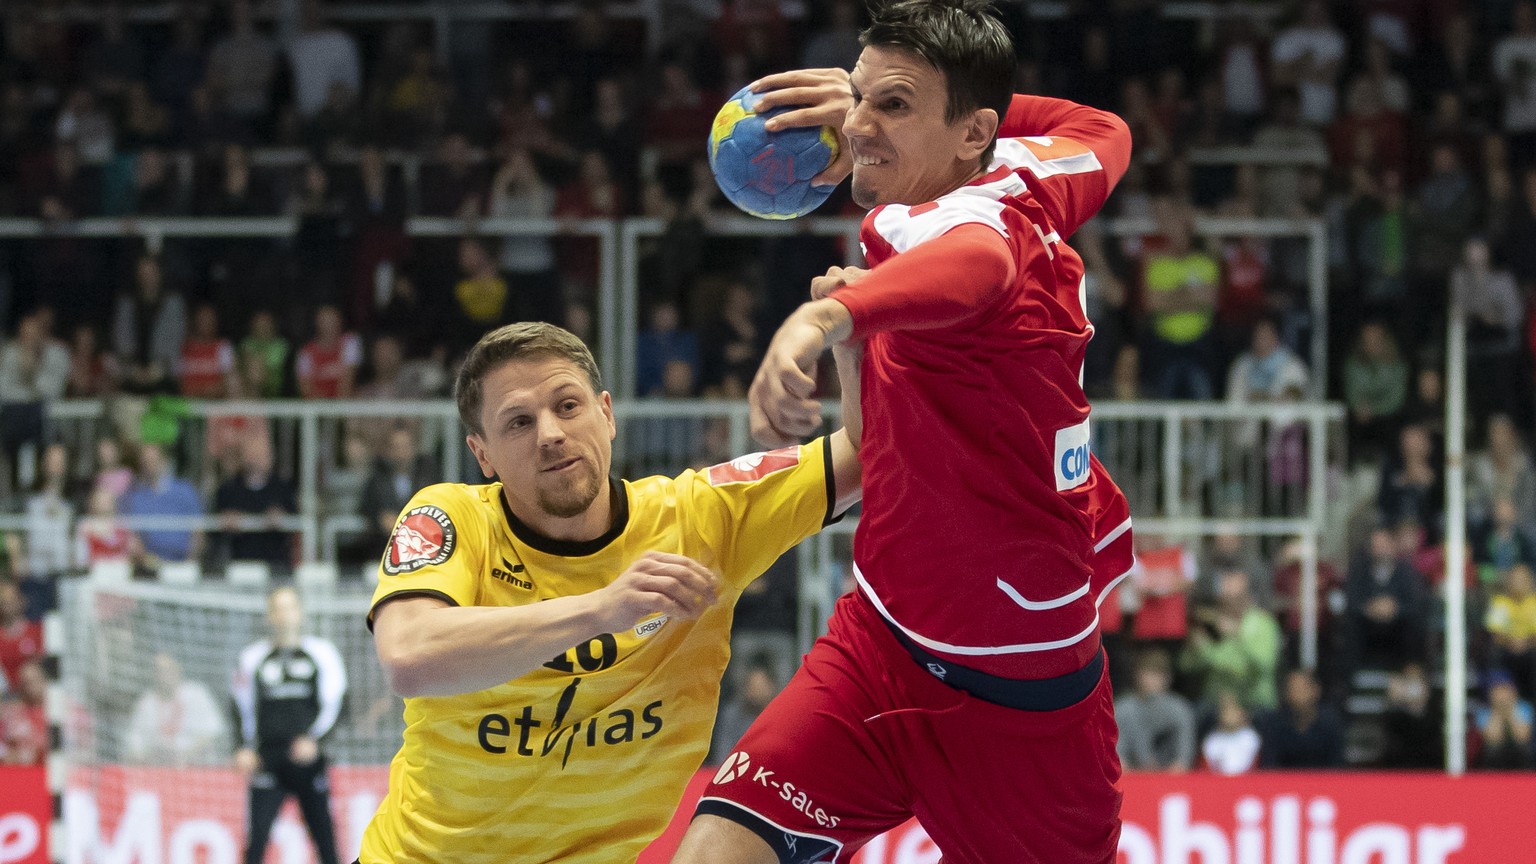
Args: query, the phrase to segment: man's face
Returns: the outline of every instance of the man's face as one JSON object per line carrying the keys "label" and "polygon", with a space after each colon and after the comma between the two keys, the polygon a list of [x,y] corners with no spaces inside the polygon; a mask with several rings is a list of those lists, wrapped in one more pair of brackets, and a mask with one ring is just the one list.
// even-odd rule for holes
{"label": "man's face", "polygon": [[515,514],[526,520],[534,514],[565,519],[584,514],[604,490],[611,463],[611,443],[617,430],[608,393],[595,393],[586,375],[573,363],[560,357],[534,357],[507,362],[490,373],[484,381],[481,414],[483,435],[470,435],[469,443],[485,476],[499,476]]}
{"label": "man's face", "polygon": [[293,591],[284,589],[274,592],[268,599],[268,622],[274,634],[297,634],[302,624],[303,611],[297,595]]}
{"label": "man's face", "polygon": [[1295,710],[1308,710],[1317,704],[1319,696],[1317,685],[1310,677],[1302,673],[1296,672],[1287,677],[1285,690],[1287,704]]}
{"label": "man's face", "polygon": [[[843,130],[853,154],[852,194],[856,203],[866,208],[892,203],[915,205],[928,202],[964,184],[980,170],[979,156],[990,143],[991,131],[977,128],[973,115],[951,124],[944,119],[948,100],[945,75],[916,54],[899,48],[872,46],[864,49],[850,79],[856,104],[845,117]],[[992,117],[995,132],[995,112],[987,111]]]}
{"label": "man's face", "polygon": [[0,622],[8,623],[18,619],[23,615],[24,605],[19,588],[13,583],[7,582],[0,582]]}

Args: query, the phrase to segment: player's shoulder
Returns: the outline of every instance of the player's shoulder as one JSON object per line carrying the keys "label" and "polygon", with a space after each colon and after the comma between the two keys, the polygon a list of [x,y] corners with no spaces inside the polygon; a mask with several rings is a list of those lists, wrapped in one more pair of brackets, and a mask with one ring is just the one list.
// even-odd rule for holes
{"label": "player's shoulder", "polygon": [[1024,183],[1020,173],[1026,173],[1040,179],[1061,175],[1086,174],[1105,170],[1097,154],[1085,144],[1073,138],[1046,136],[1026,136],[1024,137],[999,139],[996,143],[991,171],[995,173],[1001,168],[1005,168],[1020,184]]}
{"label": "player's shoulder", "polygon": [[273,652],[273,643],[268,639],[261,639],[246,645],[239,654],[239,662],[242,667],[253,666]]}
{"label": "player's shoulder", "polygon": [[422,487],[411,499],[406,509],[407,514],[423,508],[444,511],[454,519],[471,518],[483,515],[495,516],[500,513],[502,488],[500,483],[469,485],[471,484],[445,482]]}
{"label": "player's shoulder", "polygon": [[934,201],[916,205],[888,204],[876,208],[866,215],[864,223],[866,235],[871,234],[899,254],[963,225],[978,224],[992,229],[1005,238],[1011,234],[1005,213],[1009,207],[1002,196],[966,185]]}

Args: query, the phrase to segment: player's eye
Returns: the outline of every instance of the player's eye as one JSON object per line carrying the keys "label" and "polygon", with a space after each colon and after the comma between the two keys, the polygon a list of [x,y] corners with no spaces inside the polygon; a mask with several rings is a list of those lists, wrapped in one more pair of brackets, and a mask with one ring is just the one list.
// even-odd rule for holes
{"label": "player's eye", "polygon": [[905,108],[905,102],[899,99],[892,99],[886,101],[885,106],[886,110],[891,111],[898,111]]}
{"label": "player's eye", "polygon": [[530,424],[531,420],[526,416],[518,416],[511,419],[507,424],[508,430],[516,430],[525,428]]}
{"label": "player's eye", "polygon": [[567,413],[576,410],[580,403],[574,399],[566,399],[560,405],[560,411]]}

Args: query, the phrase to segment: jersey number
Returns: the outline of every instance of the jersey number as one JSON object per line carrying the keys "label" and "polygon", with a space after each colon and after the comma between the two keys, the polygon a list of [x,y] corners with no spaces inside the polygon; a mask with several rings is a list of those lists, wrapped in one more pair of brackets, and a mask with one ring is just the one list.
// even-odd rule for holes
{"label": "jersey number", "polygon": [[[611,667],[617,660],[617,644],[614,635],[605,633],[586,642],[543,664],[545,667],[573,675],[578,664],[583,672],[597,672]],[[594,655],[593,642],[598,644],[600,653]]]}

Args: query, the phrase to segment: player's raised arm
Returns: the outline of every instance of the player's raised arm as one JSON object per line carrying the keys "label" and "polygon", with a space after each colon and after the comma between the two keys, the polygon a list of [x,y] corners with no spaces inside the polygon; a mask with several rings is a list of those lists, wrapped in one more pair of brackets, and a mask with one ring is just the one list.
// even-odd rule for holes
{"label": "player's raised arm", "polygon": [[1015,94],[1000,125],[998,138],[1044,138],[1024,142],[1038,166],[1029,166],[1030,189],[1052,217],[1055,229],[1065,238],[1097,212],[1128,168],[1132,147],[1131,133],[1125,121],[1111,112],[1057,98]]}

